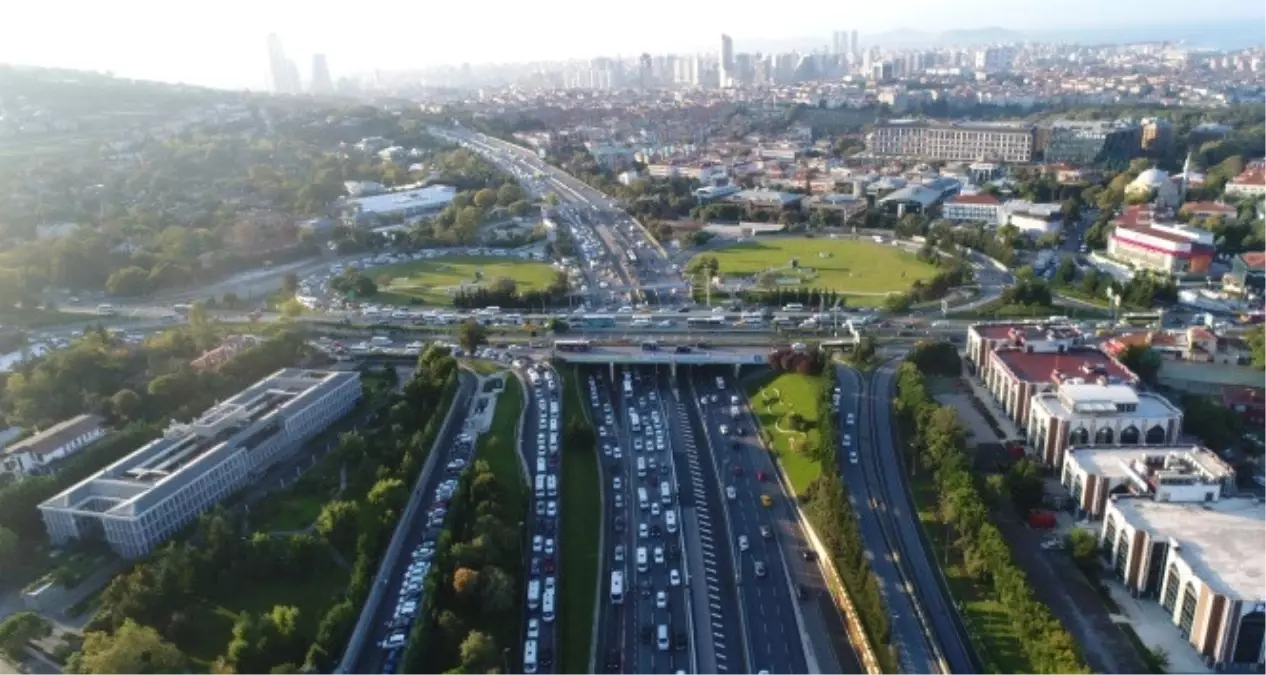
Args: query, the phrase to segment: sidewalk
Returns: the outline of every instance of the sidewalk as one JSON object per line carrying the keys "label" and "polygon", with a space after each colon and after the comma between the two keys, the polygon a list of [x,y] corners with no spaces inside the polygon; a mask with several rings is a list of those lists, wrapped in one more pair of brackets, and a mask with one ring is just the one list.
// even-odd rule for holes
{"label": "sidewalk", "polygon": [[992,395],[978,379],[970,375],[966,375],[961,379],[968,384],[974,397],[980,400],[991,414],[1006,438],[1015,438],[1020,437],[1019,429],[998,402],[994,399]]}

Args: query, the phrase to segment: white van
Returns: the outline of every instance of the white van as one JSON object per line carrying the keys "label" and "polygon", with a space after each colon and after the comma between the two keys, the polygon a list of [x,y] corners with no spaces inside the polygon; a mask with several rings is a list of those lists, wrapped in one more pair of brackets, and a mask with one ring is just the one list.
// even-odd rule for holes
{"label": "white van", "polygon": [[547,622],[553,622],[555,618],[555,592],[551,590],[544,594],[542,605],[542,618]]}
{"label": "white van", "polygon": [[111,304],[107,304],[103,303],[98,305],[97,310],[97,314],[101,316],[113,316],[116,312],[115,308]]}
{"label": "white van", "polygon": [[541,584],[539,579],[534,579],[529,581],[528,590],[528,604],[529,608],[534,610],[539,607],[540,599],[540,594]]}
{"label": "white van", "polygon": [[643,510],[649,509],[649,501],[646,488],[644,487],[639,487],[638,490],[639,507]]}
{"label": "white van", "polygon": [[558,432],[558,417],[552,417],[549,422],[549,428],[551,432]]}
{"label": "white van", "polygon": [[526,640],[524,647],[524,657],[523,662],[524,672],[529,675],[534,675],[537,671],[537,640]]}
{"label": "white van", "polygon": [[392,341],[389,337],[381,335],[374,335],[370,341],[372,345],[379,346],[388,346],[392,344]]}
{"label": "white van", "polygon": [[546,472],[546,462],[544,456],[538,456],[536,460],[536,474],[542,474]]}
{"label": "white van", "polygon": [[660,651],[667,651],[670,646],[668,631],[668,628],[666,624],[659,624],[657,628],[657,646]]}
{"label": "white van", "polygon": [[547,485],[547,492],[550,497],[557,497],[557,476],[553,474],[549,474],[546,479]]}
{"label": "white van", "polygon": [[536,497],[541,498],[545,496],[545,477],[544,473],[538,473],[535,479],[535,493]]}
{"label": "white van", "polygon": [[645,457],[638,457],[636,465],[638,477],[645,477],[647,472],[646,462]]}
{"label": "white van", "polygon": [[639,546],[636,550],[636,563],[638,571],[644,573],[648,571],[648,559],[647,548],[644,546]]}
{"label": "white van", "polygon": [[664,517],[666,530],[670,533],[675,533],[677,529],[677,521],[675,509],[666,509],[664,512]]}
{"label": "white van", "polygon": [[670,485],[668,481],[661,481],[660,486],[661,503],[666,506],[671,505],[672,501],[672,495]]}

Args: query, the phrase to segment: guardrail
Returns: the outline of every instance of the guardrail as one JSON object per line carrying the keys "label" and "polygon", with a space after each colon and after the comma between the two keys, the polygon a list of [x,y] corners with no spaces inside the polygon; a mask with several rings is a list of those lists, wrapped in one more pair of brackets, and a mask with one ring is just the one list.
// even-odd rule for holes
{"label": "guardrail", "polygon": [[465,412],[467,405],[463,401],[471,398],[474,378],[468,371],[459,372],[458,390],[432,445],[430,452],[419,474],[403,514],[399,520],[388,547],[381,560],[370,591],[341,660],[335,673],[350,673],[365,646],[365,640],[372,622],[383,599],[383,594],[388,587],[388,577],[393,563],[400,553],[412,522],[424,502],[426,483],[438,460],[444,453],[440,451],[440,445],[447,439],[458,410]]}

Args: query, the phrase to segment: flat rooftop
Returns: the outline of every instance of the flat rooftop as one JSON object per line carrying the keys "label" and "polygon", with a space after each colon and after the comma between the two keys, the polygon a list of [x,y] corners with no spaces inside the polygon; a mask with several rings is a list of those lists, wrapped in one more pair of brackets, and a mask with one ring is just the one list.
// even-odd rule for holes
{"label": "flat rooftop", "polygon": [[369,196],[348,200],[348,203],[358,204],[364,213],[390,213],[411,208],[439,208],[451,203],[456,193],[456,188],[445,185],[433,185],[429,187],[413,190]]}
{"label": "flat rooftop", "polygon": [[1030,352],[1020,349],[998,349],[992,353],[1023,382],[1065,382],[1071,379],[1081,378],[1090,381],[1101,375],[1107,376],[1109,383],[1135,382],[1136,376],[1119,362],[1097,349],[1069,349],[1065,353],[1053,352]]}
{"label": "flat rooftop", "polygon": [[1115,508],[1129,524],[1150,533],[1155,538],[1170,538],[1182,547],[1179,555],[1191,566],[1196,575],[1214,591],[1238,599],[1256,602],[1266,599],[1266,556],[1261,555],[1266,548],[1266,506],[1251,498],[1232,498],[1208,503],[1181,503],[1161,502],[1144,499],[1116,499]]}
{"label": "flat rooftop", "polygon": [[[1059,392],[1045,392],[1034,397],[1033,405],[1046,411],[1051,415],[1061,418],[1092,415],[1098,418],[1115,416],[1128,417],[1167,418],[1180,415],[1181,411],[1164,397],[1149,393],[1138,393],[1128,384],[1106,385],[1090,384],[1078,385],[1062,384]],[[1115,405],[1136,403],[1134,412],[1116,413]],[[1102,411],[1094,408],[1101,403],[1106,406]],[[1069,406],[1070,402],[1079,407],[1075,410]],[[1147,429],[1140,429],[1140,433],[1146,433]]]}
{"label": "flat rooftop", "polygon": [[991,340],[1003,340],[1011,338],[1022,338],[1027,341],[1070,339],[1081,336],[1081,332],[1077,327],[1070,324],[1030,323],[984,323],[971,325],[971,329],[983,338]]}
{"label": "flat rooftop", "polygon": [[1149,459],[1162,458],[1172,453],[1185,459],[1199,468],[1210,476],[1217,480],[1234,475],[1234,470],[1207,448],[1183,445],[1179,446],[1123,447],[1074,447],[1067,452],[1066,459],[1072,459],[1087,473],[1102,477],[1123,479],[1131,477],[1128,466],[1137,461],[1147,466]]}

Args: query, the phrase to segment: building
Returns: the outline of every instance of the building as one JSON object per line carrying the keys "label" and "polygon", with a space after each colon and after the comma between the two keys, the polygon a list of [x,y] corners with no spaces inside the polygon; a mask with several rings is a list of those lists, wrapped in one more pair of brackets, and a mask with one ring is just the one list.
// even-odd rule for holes
{"label": "building", "polygon": [[1132,346],[1144,346],[1155,351],[1163,357],[1175,360],[1198,362],[1212,362],[1218,351],[1218,337],[1204,326],[1190,326],[1186,329],[1145,331],[1126,333],[1114,336],[1101,344],[1103,351],[1118,359],[1124,351]]}
{"label": "building", "polygon": [[978,161],[1023,163],[1031,161],[1034,148],[1034,126],[1024,123],[1000,123],[936,122],[924,120],[893,120],[876,123],[866,138],[868,152],[881,157],[903,157],[951,161]]}
{"label": "building", "polygon": [[1044,204],[1027,202],[1022,200],[1014,200],[1003,205],[1004,217],[1007,223],[1018,229],[1022,234],[1034,238],[1040,238],[1046,235],[1057,234],[1061,231],[1063,219],[1061,203]]}
{"label": "building", "polygon": [[960,194],[950,197],[942,207],[942,217],[949,220],[962,222],[966,221],[983,223],[990,226],[996,226],[1000,223],[1001,202],[990,193],[975,193],[973,194]]}
{"label": "building", "polygon": [[968,329],[966,351],[969,368],[983,380],[988,377],[990,364],[989,356],[995,350],[1005,348],[1017,348],[1041,352],[1065,352],[1084,345],[1085,338],[1075,326],[1036,322],[1024,323],[1005,322],[973,324]]}
{"label": "building", "polygon": [[174,423],[158,438],[39,506],[51,541],[58,545],[73,539],[101,539],[123,558],[143,556],[203,512],[241,488],[348,412],[362,396],[358,373],[284,369],[265,378],[186,424]]}
{"label": "building", "polygon": [[735,73],[735,63],[732,38],[728,35],[722,33],[718,62],[719,82],[719,86],[723,88],[733,86]]}
{"label": "building", "polygon": [[1212,500],[1220,499],[1223,488],[1234,486],[1235,470],[1210,450],[1197,446],[1159,446],[1142,449],[1129,447],[1071,447],[1067,449],[1060,473],[1061,484],[1068,490],[1078,515],[1097,520],[1103,517],[1109,501],[1113,495],[1146,497],[1160,502],[1204,501],[1207,494],[1213,492]]}
{"label": "building", "polygon": [[635,152],[627,148],[611,145],[592,143],[594,144],[586,144],[588,152],[597,164],[602,168],[609,171],[616,172],[633,166],[635,158]]}
{"label": "building", "polygon": [[800,194],[763,189],[752,189],[750,190],[741,190],[731,195],[727,199],[733,202],[744,204],[750,207],[779,209],[788,208],[798,205],[802,198]]}
{"label": "building", "polygon": [[1128,199],[1138,202],[1152,202],[1158,207],[1166,209],[1178,208],[1181,201],[1179,188],[1167,172],[1156,168],[1152,168],[1142,172],[1126,186],[1125,193]]}
{"label": "building", "polygon": [[1041,393],[1055,390],[1066,384],[1098,383],[1115,384],[1134,384],[1138,379],[1124,365],[1097,349],[1078,347],[1040,351],[1034,348],[1053,345],[1049,342],[996,349],[988,355],[989,364],[982,379],[986,387],[1019,429],[1026,430],[1030,427],[1030,413],[1034,397]]}
{"label": "building", "polygon": [[1174,145],[1175,137],[1175,131],[1172,123],[1168,120],[1157,118],[1146,118],[1142,120],[1141,129],[1140,148],[1149,153],[1158,154],[1163,153]]}
{"label": "building", "polygon": [[1219,215],[1224,219],[1234,219],[1237,214],[1237,209],[1232,205],[1219,202],[1205,201],[1198,202],[1185,202],[1179,210],[1179,213],[1185,215],[1193,222],[1200,222]]}
{"label": "building", "polygon": [[334,88],[328,66],[327,57],[323,54],[314,54],[312,61],[312,76],[310,84],[310,89],[311,93],[321,95],[333,93]]}
{"label": "building", "polygon": [[1069,447],[1119,447],[1171,445],[1177,442],[1181,430],[1182,412],[1164,397],[1150,393],[1138,393],[1131,384],[1113,381],[1102,375],[1106,368],[1096,370],[1092,367],[1075,373],[1057,375],[1058,385],[1054,388],[1035,394],[1029,404],[1029,413],[1026,427],[1028,443],[1038,461],[1048,466],[1059,468],[1064,460],[1064,451]]}
{"label": "building", "polygon": [[286,94],[300,93],[300,84],[298,74],[294,64],[286,55],[280,37],[275,34],[270,34],[267,39],[267,45],[269,60],[269,68],[270,82],[273,93]]}
{"label": "building", "polygon": [[16,477],[47,472],[54,463],[75,454],[106,434],[104,419],[96,415],[83,414],[62,422],[34,435],[5,447],[0,455],[0,473],[6,473]]}
{"label": "building", "polygon": [[1253,162],[1239,175],[1227,183],[1224,194],[1228,197],[1236,199],[1243,198],[1261,199],[1266,197],[1266,166],[1261,162]]}
{"label": "building", "polygon": [[1244,295],[1261,295],[1266,289],[1266,253],[1259,251],[1247,251],[1236,256],[1231,261],[1232,269],[1223,277],[1223,290]]}
{"label": "building", "polygon": [[1135,267],[1170,274],[1201,273],[1208,271],[1215,253],[1213,234],[1209,231],[1180,225],[1160,216],[1158,211],[1144,205],[1127,207],[1113,222],[1115,226],[1108,240],[1107,253],[1118,260],[1131,264]]}
{"label": "building", "polygon": [[1238,413],[1242,416],[1250,429],[1262,429],[1266,422],[1266,392],[1261,386],[1226,385],[1221,388],[1219,401],[1222,406]]}
{"label": "building", "polygon": [[1125,496],[1111,498],[1106,506],[1099,543],[1116,577],[1137,597],[1156,598],[1180,634],[1212,667],[1229,672],[1262,670],[1266,631],[1266,595],[1263,591],[1263,579],[1266,575],[1266,510],[1257,498],[1219,498],[1209,487],[1192,486],[1198,497],[1195,501],[1163,501]]}
{"label": "building", "polygon": [[1141,129],[1137,123],[1122,121],[1084,121],[1058,120],[1051,123],[1046,139],[1044,158],[1046,162],[1065,162],[1077,165],[1085,165],[1117,159],[1128,159],[1138,154],[1140,149]]}
{"label": "building", "polygon": [[878,200],[877,205],[883,208],[895,209],[896,216],[900,217],[909,212],[923,213],[943,199],[946,195],[939,190],[920,185],[907,185],[888,194]]}
{"label": "building", "polygon": [[356,220],[384,218],[409,218],[438,212],[451,204],[457,192],[455,187],[443,185],[433,185],[424,188],[350,199],[346,202]]}
{"label": "building", "polygon": [[197,358],[190,362],[190,366],[193,370],[201,372],[214,371],[242,352],[262,343],[261,339],[252,335],[233,335],[224,339],[220,345],[205,352]]}

